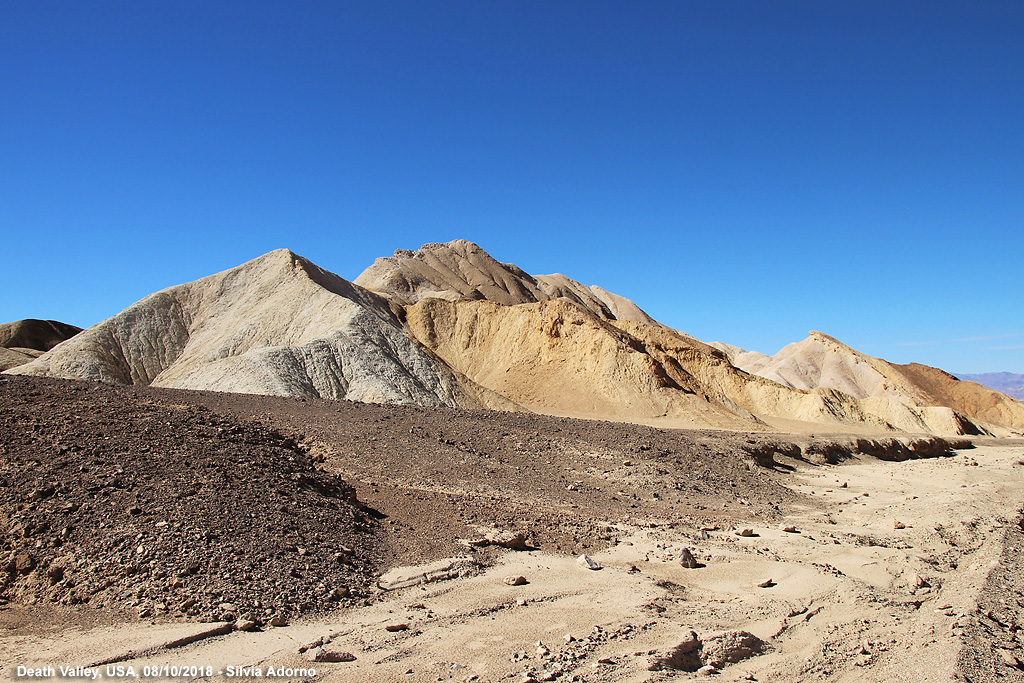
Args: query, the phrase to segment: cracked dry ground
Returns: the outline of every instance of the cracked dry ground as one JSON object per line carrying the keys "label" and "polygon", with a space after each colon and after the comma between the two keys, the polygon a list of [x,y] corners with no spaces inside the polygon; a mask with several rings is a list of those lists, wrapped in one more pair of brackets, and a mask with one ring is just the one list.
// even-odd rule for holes
{"label": "cracked dry ground", "polygon": [[[123,387],[12,377],[0,384],[4,479],[0,494],[7,568],[0,648],[27,664],[88,664],[103,660],[309,666],[298,646],[316,640],[354,655],[353,662],[317,665],[317,679],[341,681],[529,680],[652,681],[697,676],[672,664],[719,663],[724,680],[1020,680],[1018,529],[1021,444],[994,442],[948,457],[886,463],[819,439],[778,450],[793,455],[827,452],[843,463],[819,465],[783,455],[772,470],[755,464],[768,446],[786,437],[676,430],[519,414],[443,410]],[[455,556],[473,556],[481,569],[459,579],[382,593],[372,583],[386,569]],[[263,630],[224,634],[169,651],[158,646],[232,616],[252,618]],[[525,533],[531,551],[468,547],[462,542],[495,529]],[[765,646],[737,663],[712,653],[739,632],[753,634]],[[702,567],[686,570],[677,560],[681,547],[691,548]],[[589,572],[574,560],[581,552],[595,557],[605,568]],[[276,614],[291,620],[286,628],[268,626]],[[525,576],[526,585],[506,585],[508,576]],[[752,528],[753,536],[737,536],[734,527]]]}

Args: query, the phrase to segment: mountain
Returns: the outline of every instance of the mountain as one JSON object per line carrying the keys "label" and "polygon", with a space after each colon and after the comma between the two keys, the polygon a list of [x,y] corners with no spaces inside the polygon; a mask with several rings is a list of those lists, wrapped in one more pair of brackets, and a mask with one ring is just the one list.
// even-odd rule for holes
{"label": "mountain", "polygon": [[58,344],[81,332],[81,328],[56,321],[48,320],[27,319],[8,323],[0,324],[0,370],[6,370],[26,363],[48,351]]}
{"label": "mountain", "polygon": [[515,408],[510,402],[449,371],[406,336],[388,301],[320,268],[283,248],[227,271],[152,294],[109,319],[94,326],[12,373],[100,380],[108,382],[287,396],[309,396],[416,405],[479,408]]}
{"label": "mountain", "polygon": [[1012,397],[1024,402],[1024,374],[1018,374],[1006,372],[997,373],[967,374],[956,374],[961,380],[974,382]]}
{"label": "mountain", "polygon": [[1018,429],[1024,428],[1024,404],[1009,397],[973,382],[965,382],[942,370],[919,364],[897,365],[859,352],[823,333],[812,331],[805,340],[788,345],[773,356],[752,352],[717,342],[713,345],[725,352],[736,366],[748,372],[800,390],[833,389],[871,404],[898,403],[917,413],[927,422],[958,418],[938,411],[942,408],[950,410],[956,415],[967,416],[979,422]]}
{"label": "mountain", "polygon": [[658,323],[630,300],[561,275],[531,275],[512,264],[500,263],[472,242],[457,240],[379,258],[351,283],[286,250],[275,251],[233,269],[155,293],[11,372],[157,386],[431,406],[518,410],[668,426],[770,431],[897,431],[948,434],[1007,433],[1024,428],[1019,403],[962,387],[916,367],[902,369],[859,353],[819,332],[771,357],[720,344],[712,345]]}
{"label": "mountain", "polygon": [[397,250],[393,256],[380,258],[355,279],[355,283],[369,290],[379,292],[405,305],[414,304],[427,297],[452,301],[488,301],[507,306],[562,299],[568,301],[600,318],[608,320],[627,320],[654,324],[654,320],[629,299],[610,293],[596,286],[587,286],[560,274],[531,276],[512,264],[500,263],[477,245],[466,240],[455,240],[446,244],[434,243],[423,245],[418,251]]}

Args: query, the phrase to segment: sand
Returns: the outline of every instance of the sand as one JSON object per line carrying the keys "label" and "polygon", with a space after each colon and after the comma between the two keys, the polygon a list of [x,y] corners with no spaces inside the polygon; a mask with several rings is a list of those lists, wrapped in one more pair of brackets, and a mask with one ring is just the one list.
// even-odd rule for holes
{"label": "sand", "polygon": [[[388,592],[375,604],[256,633],[235,632],[167,650],[159,645],[200,631],[209,625],[128,624],[21,633],[6,631],[0,638],[7,661],[34,667],[60,663],[84,665],[110,660],[135,667],[190,664],[224,671],[232,667],[314,667],[322,681],[520,681],[561,670],[558,680],[652,682],[696,673],[648,670],[694,630],[706,644],[714,634],[742,629],[767,642],[768,652],[722,668],[721,680],[801,681],[954,681],[958,671],[970,671],[971,680],[1023,680],[1019,669],[1007,665],[990,642],[963,662],[965,641],[987,618],[976,606],[1003,554],[1006,535],[1015,528],[1024,500],[1021,459],[1024,443],[984,446],[947,458],[891,462],[859,457],[839,465],[811,466],[798,460],[780,463],[797,469],[787,479],[800,498],[776,524],[737,520],[736,527],[752,527],[754,536],[738,537],[728,522],[703,531],[671,518],[606,520],[612,541],[607,549],[591,554],[604,567],[597,571],[582,568],[574,555],[540,550],[502,551],[495,564],[475,575]],[[327,649],[353,653],[354,662],[310,663],[299,647],[320,640]],[[689,547],[704,566],[687,570],[676,561],[680,547]],[[1017,596],[1003,594],[1004,621],[1017,624]],[[1003,636],[1019,653],[1020,641],[1006,628]],[[504,577],[525,576],[526,585],[506,585]]]}

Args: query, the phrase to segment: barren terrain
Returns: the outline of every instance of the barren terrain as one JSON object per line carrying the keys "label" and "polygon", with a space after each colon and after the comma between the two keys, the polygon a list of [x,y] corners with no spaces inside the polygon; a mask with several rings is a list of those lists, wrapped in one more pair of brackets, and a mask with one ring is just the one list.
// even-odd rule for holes
{"label": "barren terrain", "polygon": [[[708,665],[724,680],[801,681],[1021,680],[1020,583],[1022,442],[977,439],[975,449],[933,437],[823,437],[673,430],[527,414],[360,404],[8,377],[0,385],[4,478],[0,498],[7,568],[0,636],[7,678],[21,667],[101,665],[100,674],[160,665],[209,666],[216,678],[266,679],[269,667],[293,669],[286,679],[339,681],[652,681],[694,678]],[[694,569],[680,563],[682,548],[692,551]],[[577,559],[584,553],[601,569],[588,569]]]}

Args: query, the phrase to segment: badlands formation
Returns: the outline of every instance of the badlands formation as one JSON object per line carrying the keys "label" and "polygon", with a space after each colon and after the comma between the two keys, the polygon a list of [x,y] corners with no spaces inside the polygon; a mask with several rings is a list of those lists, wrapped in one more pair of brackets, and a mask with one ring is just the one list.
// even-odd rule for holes
{"label": "badlands formation", "polygon": [[559,275],[532,276],[464,240],[380,258],[351,283],[283,249],[222,273],[158,292],[91,328],[25,354],[0,380],[0,677],[19,681],[62,666],[110,680],[276,680],[384,683],[398,681],[642,683],[678,680],[880,682],[1024,681],[1024,487],[1024,404],[931,367],[887,364],[817,332],[771,356],[700,340],[660,324],[627,299]]}
{"label": "badlands formation", "polygon": [[708,344],[656,322],[630,300],[559,274],[531,276],[512,264],[500,263],[472,242],[458,240],[380,258],[351,283],[286,250],[275,251],[228,271],[157,292],[9,373],[142,385],[410,405],[532,411],[545,414],[626,421],[670,427],[708,427],[752,431],[891,431],[944,435],[1020,435],[1024,429],[1024,404],[991,390],[923,366],[897,366],[863,355],[818,332],[770,357],[722,344]]}
{"label": "badlands formation", "polygon": [[0,324],[0,371],[24,364],[48,351],[58,344],[81,332],[81,328],[54,321],[30,319]]}

